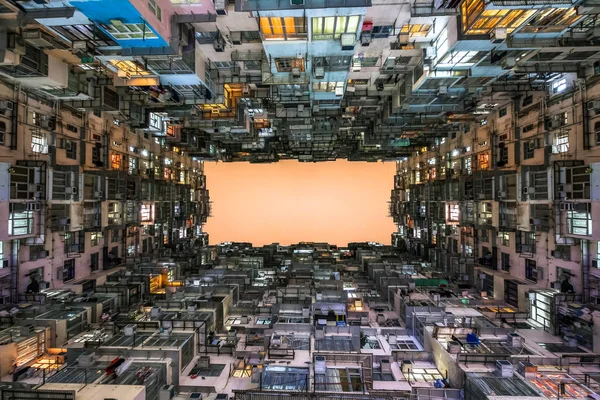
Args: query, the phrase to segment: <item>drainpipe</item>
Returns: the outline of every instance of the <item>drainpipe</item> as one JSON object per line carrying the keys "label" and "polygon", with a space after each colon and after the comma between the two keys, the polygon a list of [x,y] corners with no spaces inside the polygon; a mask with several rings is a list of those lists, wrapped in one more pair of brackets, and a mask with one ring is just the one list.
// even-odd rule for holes
{"label": "drainpipe", "polygon": [[18,301],[19,267],[19,258],[20,240],[12,240],[12,246],[10,263],[11,283],[11,298],[12,302],[16,304]]}

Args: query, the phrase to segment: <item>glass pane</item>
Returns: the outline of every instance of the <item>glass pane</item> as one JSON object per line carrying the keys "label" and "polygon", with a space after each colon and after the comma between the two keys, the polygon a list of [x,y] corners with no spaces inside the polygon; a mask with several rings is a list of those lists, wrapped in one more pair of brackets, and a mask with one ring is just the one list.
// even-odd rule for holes
{"label": "glass pane", "polygon": [[334,33],[335,17],[326,17],[325,19],[324,30],[324,34],[332,34]]}
{"label": "glass pane", "polygon": [[313,35],[318,35],[322,34],[323,26],[323,18],[313,18],[312,21],[312,25]]}
{"label": "glass pane", "polygon": [[338,17],[337,24],[335,29],[335,33],[338,34],[344,33],[345,27],[346,29],[347,17]]}
{"label": "glass pane", "polygon": [[286,32],[288,35],[292,35],[296,33],[296,29],[293,17],[284,17],[284,21]]}
{"label": "glass pane", "polygon": [[360,18],[359,16],[352,16],[348,17],[348,24],[346,32],[350,33],[354,33],[358,30],[358,26]]}
{"label": "glass pane", "polygon": [[273,17],[275,18],[271,18],[271,21],[273,29],[273,33],[274,35],[283,36],[283,28],[281,18],[277,17]]}
{"label": "glass pane", "polygon": [[271,26],[270,28],[269,18],[267,17],[261,17],[260,20],[261,29],[263,34],[266,35],[271,35],[272,33]]}

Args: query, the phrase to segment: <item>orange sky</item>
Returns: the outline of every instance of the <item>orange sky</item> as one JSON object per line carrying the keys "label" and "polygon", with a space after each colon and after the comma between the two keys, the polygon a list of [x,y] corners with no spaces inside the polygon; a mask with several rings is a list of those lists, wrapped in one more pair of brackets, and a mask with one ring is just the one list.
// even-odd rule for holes
{"label": "orange sky", "polygon": [[341,160],[334,162],[302,163],[295,161],[282,161],[274,164],[224,163],[205,162],[205,172],[212,205],[212,216],[204,227],[204,231],[208,232],[211,245],[228,241],[252,242],[256,247],[277,242],[284,245],[307,241],[320,241],[341,245],[356,241],[374,241],[389,244],[395,227],[392,220],[388,215],[388,203],[393,185],[395,166],[393,162],[381,163],[351,162]]}

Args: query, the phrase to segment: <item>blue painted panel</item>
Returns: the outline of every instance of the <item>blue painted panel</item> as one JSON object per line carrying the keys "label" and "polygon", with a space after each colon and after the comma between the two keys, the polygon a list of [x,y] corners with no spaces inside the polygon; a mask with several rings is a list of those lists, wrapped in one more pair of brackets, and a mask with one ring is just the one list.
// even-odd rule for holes
{"label": "blue painted panel", "polygon": [[[127,0],[76,0],[69,3],[79,10],[92,21],[98,24],[110,24],[110,20],[121,20],[124,24],[133,23],[143,23],[144,20],[138,10]],[[129,39],[125,40],[121,39],[113,38],[119,45],[126,48],[141,47],[164,47],[168,45],[166,41],[157,32],[153,27],[146,23],[149,28],[159,37],[155,39]],[[102,26],[98,27],[108,35],[112,37]]]}

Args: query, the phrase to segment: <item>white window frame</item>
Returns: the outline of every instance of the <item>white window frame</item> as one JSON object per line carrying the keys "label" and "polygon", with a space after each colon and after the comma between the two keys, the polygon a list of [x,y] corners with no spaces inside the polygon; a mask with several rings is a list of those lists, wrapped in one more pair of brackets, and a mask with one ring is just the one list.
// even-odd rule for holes
{"label": "white window frame", "polygon": [[34,153],[44,154],[48,154],[48,146],[47,139],[45,135],[41,134],[32,133],[31,144],[31,148]]}
{"label": "white window frame", "polygon": [[568,152],[569,148],[569,133],[568,131],[566,132],[560,132],[556,133],[554,138],[553,153],[556,154],[564,153]]}
{"label": "white window frame", "polygon": [[116,20],[112,20],[111,23],[104,26],[109,35],[118,41],[119,40],[151,40],[159,38],[146,23],[126,23]]}

